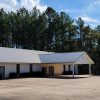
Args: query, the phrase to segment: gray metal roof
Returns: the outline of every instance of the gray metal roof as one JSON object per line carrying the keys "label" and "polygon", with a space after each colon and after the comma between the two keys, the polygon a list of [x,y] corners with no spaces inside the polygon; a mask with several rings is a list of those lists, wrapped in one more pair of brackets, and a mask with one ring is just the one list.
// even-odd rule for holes
{"label": "gray metal roof", "polygon": [[74,52],[70,53],[61,53],[47,54],[42,54],[44,55],[40,54],[40,59],[42,63],[59,63],[64,62],[65,64],[65,62],[69,63],[73,63],[82,55],[83,55],[84,52]]}
{"label": "gray metal roof", "polygon": [[60,53],[48,52],[42,51],[30,50],[20,49],[10,48],[0,47],[0,63],[47,63],[45,64],[50,63],[68,63],[83,64],[92,64],[94,63],[88,55],[84,52],[80,52],[64,53]]}
{"label": "gray metal roof", "polygon": [[50,52],[39,51],[33,50],[18,49],[14,48],[10,48],[0,47],[0,62],[3,63],[41,63],[41,62],[39,58],[38,54],[46,54]]}
{"label": "gray metal roof", "polygon": [[72,52],[70,53],[58,53],[46,54],[42,54],[38,55],[41,57],[39,57],[42,63],[46,64],[49,63],[65,63],[74,64],[72,63],[77,64],[94,64],[94,63],[90,57],[85,53],[87,52]]}

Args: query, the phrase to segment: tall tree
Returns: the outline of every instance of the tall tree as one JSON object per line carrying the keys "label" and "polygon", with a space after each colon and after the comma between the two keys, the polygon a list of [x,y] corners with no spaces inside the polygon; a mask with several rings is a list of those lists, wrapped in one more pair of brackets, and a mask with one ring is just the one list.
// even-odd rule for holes
{"label": "tall tree", "polygon": [[35,6],[32,11],[30,13],[30,27],[29,25],[30,33],[30,42],[31,48],[36,50],[37,48],[38,50],[38,38],[37,40],[39,33],[38,27],[40,23],[39,21],[38,23],[38,18],[41,13],[40,12]]}
{"label": "tall tree", "polygon": [[46,40],[46,48],[44,49],[48,50],[52,50],[53,48],[53,42],[54,36],[53,38],[54,34],[54,23],[53,23],[55,19],[56,13],[56,11],[50,7],[48,7],[45,12],[45,16],[47,21],[46,26],[46,36],[45,34],[46,38],[45,36]]}
{"label": "tall tree", "polygon": [[84,33],[83,31],[84,27],[84,21],[80,18],[78,18],[77,22],[76,20],[77,27],[77,31],[79,36],[78,39],[78,46],[81,51],[83,48],[82,49],[83,45],[82,47],[83,44],[82,43],[83,37],[82,37]]}
{"label": "tall tree", "polygon": [[75,50],[75,45],[73,45],[75,41],[76,31],[76,27],[74,23],[74,20],[72,18],[71,19],[69,15],[68,17],[67,21],[68,19],[67,24],[67,30],[68,44],[68,51],[71,52]]}
{"label": "tall tree", "polygon": [[0,11],[0,46],[4,46],[9,47],[10,45],[10,36],[9,38],[10,34],[10,33],[8,25],[8,17],[6,12],[2,9]]}

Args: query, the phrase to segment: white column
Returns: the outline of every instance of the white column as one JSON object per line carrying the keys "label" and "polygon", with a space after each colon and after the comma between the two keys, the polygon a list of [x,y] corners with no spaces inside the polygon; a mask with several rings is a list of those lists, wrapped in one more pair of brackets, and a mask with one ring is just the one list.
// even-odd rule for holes
{"label": "white column", "polygon": [[75,67],[75,74],[78,74],[78,65],[76,63],[74,69]]}
{"label": "white column", "polygon": [[89,64],[89,74],[91,77],[91,64]]}
{"label": "white column", "polygon": [[73,74],[73,79],[74,77],[74,63],[72,66],[73,68],[72,72]]}

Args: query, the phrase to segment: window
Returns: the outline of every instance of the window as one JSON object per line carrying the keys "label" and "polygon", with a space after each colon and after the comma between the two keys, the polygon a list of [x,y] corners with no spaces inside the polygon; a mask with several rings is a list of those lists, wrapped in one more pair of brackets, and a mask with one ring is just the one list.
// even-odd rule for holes
{"label": "window", "polygon": [[65,73],[66,69],[65,64],[64,66],[63,64],[64,71]]}
{"label": "window", "polygon": [[17,74],[20,74],[20,64],[17,64],[16,66],[16,70]]}
{"label": "window", "polygon": [[30,64],[30,73],[32,73],[32,64]]}
{"label": "window", "polygon": [[69,71],[71,71],[71,68],[69,64]]}

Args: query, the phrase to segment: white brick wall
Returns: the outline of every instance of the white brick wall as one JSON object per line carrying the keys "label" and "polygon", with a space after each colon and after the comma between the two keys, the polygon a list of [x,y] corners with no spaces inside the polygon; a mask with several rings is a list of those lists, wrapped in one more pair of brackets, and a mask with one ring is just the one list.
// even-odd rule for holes
{"label": "white brick wall", "polygon": [[[12,72],[16,72],[16,64],[10,64],[6,63],[8,64],[0,64],[0,66],[5,66],[5,76],[6,78],[10,76],[8,75]],[[20,73],[29,72],[30,72],[30,64],[20,64]],[[40,64],[33,64],[32,72],[33,70],[33,72],[38,71],[42,71],[42,68]]]}

